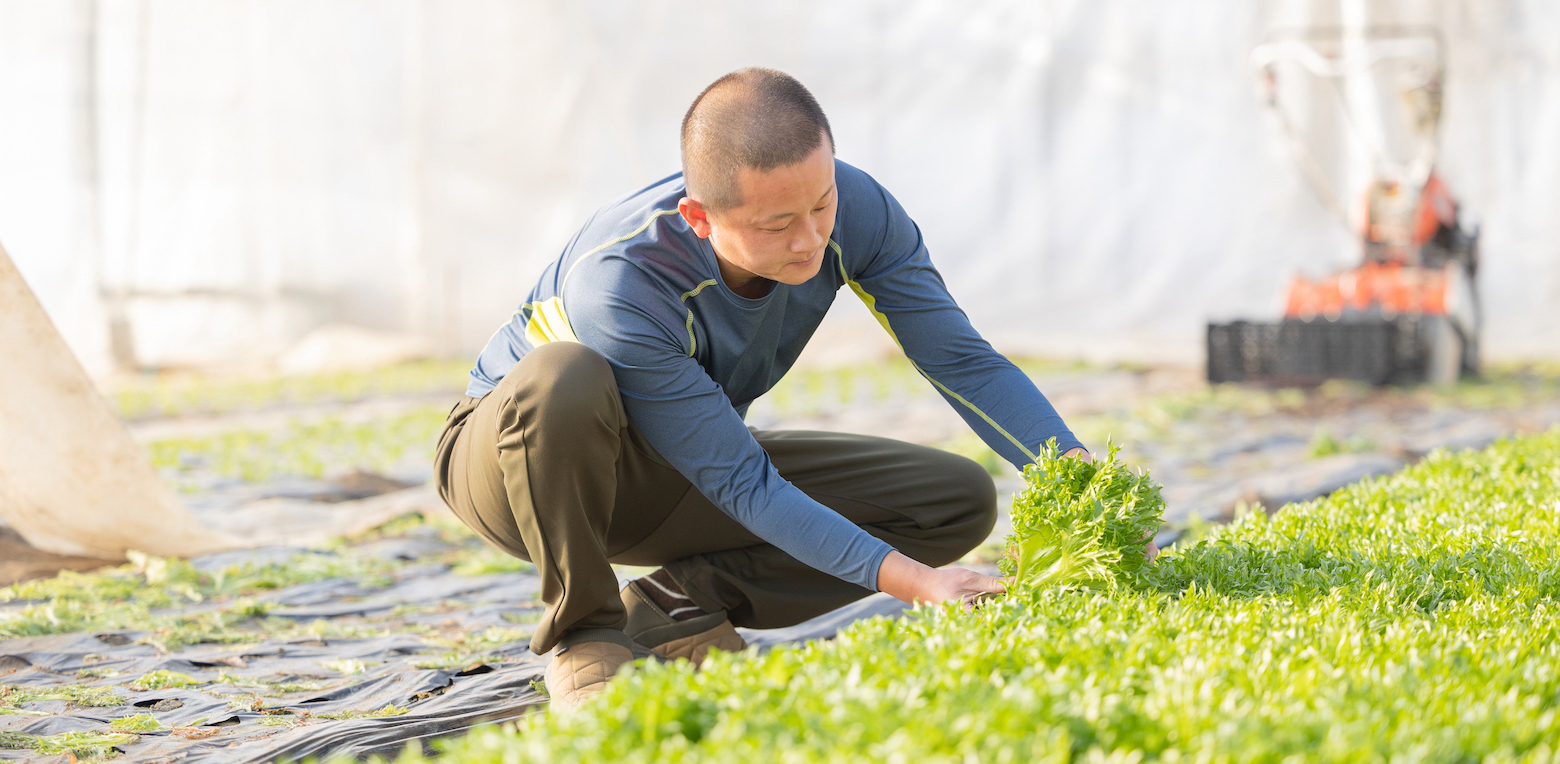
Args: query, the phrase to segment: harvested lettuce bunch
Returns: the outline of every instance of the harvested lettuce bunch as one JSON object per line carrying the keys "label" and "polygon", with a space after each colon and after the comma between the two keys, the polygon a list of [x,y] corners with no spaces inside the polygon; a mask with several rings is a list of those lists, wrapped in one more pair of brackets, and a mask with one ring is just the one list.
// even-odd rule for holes
{"label": "harvested lettuce bunch", "polygon": [[1015,496],[1012,512],[1013,531],[1008,535],[1006,554],[998,565],[1009,580],[1009,589],[1069,586],[1108,588],[1125,581],[1145,564],[1145,541],[1160,528],[1164,506],[1159,485],[1143,470],[1132,471],[1116,459],[1119,448],[1107,442],[1107,456],[1092,463],[1059,455],[1055,439],[1050,440],[1036,462],[1023,470],[1028,488]]}

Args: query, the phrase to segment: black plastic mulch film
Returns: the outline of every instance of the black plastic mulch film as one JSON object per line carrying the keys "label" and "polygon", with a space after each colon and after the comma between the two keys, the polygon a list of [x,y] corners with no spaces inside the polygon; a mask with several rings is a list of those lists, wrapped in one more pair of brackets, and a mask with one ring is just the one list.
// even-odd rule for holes
{"label": "black plastic mulch film", "polygon": [[[429,743],[481,725],[499,723],[545,705],[546,697],[531,686],[542,679],[548,658],[531,654],[524,639],[485,651],[494,661],[446,670],[414,666],[447,651],[406,634],[366,639],[311,639],[242,645],[194,645],[167,654],[141,642],[137,631],[29,637],[0,642],[0,684],[43,688],[69,685],[112,688],[125,704],[91,708],[64,701],[36,701],[22,704],[23,714],[0,715],[0,731],[43,736],[67,732],[108,732],[114,720],[147,712],[169,730],[139,733],[137,741],[118,747],[123,762],[257,762],[295,760],[337,754],[394,756],[409,744]],[[415,603],[469,604],[477,612],[494,602],[533,598],[538,582],[532,573],[464,578],[431,570],[378,591],[367,592],[341,579],[290,586],[265,598],[284,606],[271,613],[309,619],[358,614]],[[743,632],[748,641],[763,648],[832,636],[839,628],[863,617],[901,613],[903,605],[885,595],[877,595],[790,629]],[[187,674],[198,682],[186,688],[135,690],[128,685],[157,669]],[[354,660],[363,670],[348,677],[328,676],[321,664]],[[373,714],[389,705],[406,712],[377,718],[328,719],[323,716]],[[0,760],[28,759],[35,753],[25,749],[0,749]],[[112,678],[78,679],[81,671],[115,672]],[[269,688],[254,707],[259,685]],[[288,693],[287,682],[305,688]]]}

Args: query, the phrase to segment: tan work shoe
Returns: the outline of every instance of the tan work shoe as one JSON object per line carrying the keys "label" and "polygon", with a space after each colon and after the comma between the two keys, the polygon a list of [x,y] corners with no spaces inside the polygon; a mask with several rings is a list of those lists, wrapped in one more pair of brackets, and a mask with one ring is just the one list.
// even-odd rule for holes
{"label": "tan work shoe", "polygon": [[629,583],[620,593],[627,611],[628,623],[624,629],[634,641],[649,648],[654,653],[668,659],[689,659],[696,667],[702,664],[712,647],[728,652],[739,652],[747,646],[728,619],[725,611],[719,611],[680,621],[671,617],[647,595],[637,580]]}
{"label": "tan work shoe", "polygon": [[545,681],[552,708],[559,710],[570,709],[603,690],[622,666],[632,660],[632,653],[627,647],[611,642],[596,641],[580,643],[557,648],[545,674]]}
{"label": "tan work shoe", "polygon": [[710,649],[716,648],[726,652],[739,652],[747,647],[745,640],[739,635],[729,620],[722,617],[718,625],[689,636],[671,640],[656,646],[650,647],[652,651],[668,659],[689,659],[696,667],[702,665]]}

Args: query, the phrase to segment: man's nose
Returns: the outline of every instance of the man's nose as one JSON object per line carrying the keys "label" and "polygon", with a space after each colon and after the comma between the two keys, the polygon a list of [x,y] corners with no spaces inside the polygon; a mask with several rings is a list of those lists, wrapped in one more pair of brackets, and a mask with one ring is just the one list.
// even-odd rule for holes
{"label": "man's nose", "polygon": [[807,221],[799,228],[798,235],[792,242],[791,248],[795,252],[801,253],[814,251],[822,245],[823,238],[816,222],[809,217]]}

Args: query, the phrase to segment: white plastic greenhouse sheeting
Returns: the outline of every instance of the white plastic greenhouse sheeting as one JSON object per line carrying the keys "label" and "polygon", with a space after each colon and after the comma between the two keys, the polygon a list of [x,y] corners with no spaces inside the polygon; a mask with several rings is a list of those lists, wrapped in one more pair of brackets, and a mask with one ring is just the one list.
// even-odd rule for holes
{"label": "white plastic greenhouse sheeting", "polygon": [[[758,64],[789,70],[812,88],[831,116],[841,157],[877,175],[916,218],[952,289],[981,329],[1002,348],[1039,353],[1196,362],[1205,319],[1276,314],[1287,279],[1299,269],[1318,273],[1356,261],[1349,237],[1304,184],[1257,99],[1249,54],[1270,27],[1338,20],[1337,0],[1070,0],[761,2],[538,0],[0,0],[0,237],[88,367],[102,371],[112,359],[111,324],[141,364],[230,364],[274,357],[311,327],[330,321],[421,334],[448,354],[473,353],[507,315],[587,213],[610,198],[677,169],[676,130],[683,109],[703,85],[731,68]],[[1560,8],[1546,0],[1450,0],[1373,4],[1374,21],[1440,23],[1450,40],[1441,169],[1483,228],[1489,354],[1508,357],[1560,355],[1560,130]],[[870,323],[846,294],[837,321]]]}

